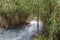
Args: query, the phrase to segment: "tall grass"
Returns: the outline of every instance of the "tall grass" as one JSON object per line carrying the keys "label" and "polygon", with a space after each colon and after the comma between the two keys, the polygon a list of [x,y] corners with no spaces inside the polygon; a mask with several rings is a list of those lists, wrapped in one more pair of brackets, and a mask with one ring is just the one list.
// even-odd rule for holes
{"label": "tall grass", "polygon": [[[21,21],[24,21],[27,20],[28,17],[31,15],[35,15],[35,16],[39,15],[40,18],[39,19],[41,19],[43,22],[44,24],[45,31],[44,33],[46,38],[47,36],[48,40],[53,40],[55,36],[57,37],[58,33],[60,35],[60,12],[59,12],[60,11],[60,3],[59,0],[0,0],[0,14],[3,13],[7,18],[6,18],[6,21],[9,21],[10,19],[13,19],[14,22],[16,22],[17,20],[20,20],[18,22],[20,21],[21,22]],[[15,18],[15,17],[17,17]],[[16,19],[17,18],[17,19]]]}

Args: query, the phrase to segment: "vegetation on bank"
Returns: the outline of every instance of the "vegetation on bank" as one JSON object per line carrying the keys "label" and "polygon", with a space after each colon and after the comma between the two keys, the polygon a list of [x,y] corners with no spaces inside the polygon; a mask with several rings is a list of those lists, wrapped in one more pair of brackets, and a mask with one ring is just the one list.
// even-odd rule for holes
{"label": "vegetation on bank", "polygon": [[38,35],[40,36],[32,37],[31,40],[49,40],[43,35]]}
{"label": "vegetation on bank", "polygon": [[[31,19],[28,17],[32,16],[33,17],[36,16],[38,21],[37,22],[40,20],[42,20],[43,21],[45,30],[43,35],[41,37],[41,35],[37,37],[37,40],[42,39],[40,40],[45,40],[49,39],[47,40],[59,40],[60,34],[60,1],[58,0],[0,0],[0,24],[1,26],[5,26],[8,25],[6,26],[10,25],[14,25],[23,23],[28,22],[26,21]],[[34,15],[35,16],[33,16],[33,15]],[[45,39],[43,39],[43,38],[44,38]],[[34,40],[35,40],[35,39],[34,38]],[[46,39],[46,38],[47,38],[47,39]]]}

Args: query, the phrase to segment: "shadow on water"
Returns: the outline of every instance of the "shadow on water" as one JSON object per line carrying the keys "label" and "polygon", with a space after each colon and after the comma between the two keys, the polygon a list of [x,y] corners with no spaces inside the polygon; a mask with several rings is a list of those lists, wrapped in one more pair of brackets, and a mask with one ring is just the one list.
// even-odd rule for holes
{"label": "shadow on water", "polygon": [[[32,20],[28,26],[26,25],[25,27],[23,26],[18,27],[20,26],[16,27],[18,28],[13,28],[13,31],[11,28],[10,30],[6,29],[9,31],[4,31],[4,32],[3,36],[1,33],[0,36],[0,40],[30,40],[30,37],[37,34],[37,22],[33,20]],[[43,31],[43,23],[41,22],[39,22],[39,29],[40,35]],[[0,32],[2,32],[2,29],[0,27]]]}

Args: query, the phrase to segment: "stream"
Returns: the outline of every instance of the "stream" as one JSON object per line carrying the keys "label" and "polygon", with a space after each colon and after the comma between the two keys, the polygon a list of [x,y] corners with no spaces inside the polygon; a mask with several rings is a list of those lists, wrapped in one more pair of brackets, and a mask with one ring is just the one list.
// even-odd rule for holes
{"label": "stream", "polygon": [[[37,22],[35,20],[32,20],[31,22],[30,20],[30,24],[24,28],[17,28],[13,30],[4,31],[4,34],[0,34],[0,40],[30,40],[30,37],[33,35],[37,35]],[[40,33],[38,34],[42,34],[43,30],[43,24],[40,20],[39,25],[39,31]],[[0,33],[1,33],[3,29],[1,27],[0,29]]]}

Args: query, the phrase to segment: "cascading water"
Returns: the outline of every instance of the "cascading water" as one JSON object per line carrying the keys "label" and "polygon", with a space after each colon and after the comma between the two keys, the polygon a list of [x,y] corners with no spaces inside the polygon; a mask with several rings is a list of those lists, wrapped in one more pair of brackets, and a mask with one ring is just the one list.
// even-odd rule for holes
{"label": "cascading water", "polygon": [[[26,25],[26,28],[16,28],[16,29],[12,31],[13,30],[4,31],[4,34],[0,34],[0,40],[30,40],[30,37],[33,35],[38,33],[36,33],[37,31],[37,22],[34,20],[30,21],[30,23],[27,27]],[[39,29],[40,35],[42,33],[43,29],[42,30],[43,26],[43,24],[40,20],[39,25],[39,27],[40,31]],[[0,29],[0,33],[2,31],[1,27]]]}

